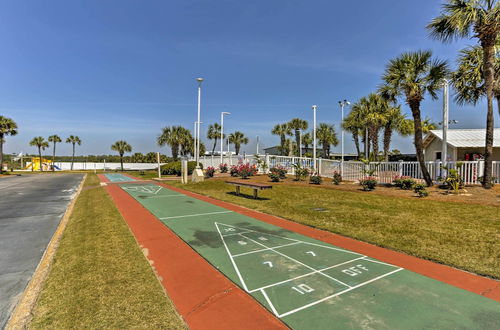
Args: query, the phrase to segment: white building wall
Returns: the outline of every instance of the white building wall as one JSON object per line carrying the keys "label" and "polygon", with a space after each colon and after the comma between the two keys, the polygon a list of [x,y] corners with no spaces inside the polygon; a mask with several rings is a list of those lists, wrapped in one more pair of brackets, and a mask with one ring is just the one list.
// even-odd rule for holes
{"label": "white building wall", "polygon": [[[425,150],[425,154],[424,157],[425,161],[435,161],[436,159],[436,152],[441,152],[442,150],[442,141],[439,139],[435,138]],[[447,157],[448,157],[447,161],[455,161],[456,159],[456,152],[455,148],[449,145],[448,144],[447,151]]]}

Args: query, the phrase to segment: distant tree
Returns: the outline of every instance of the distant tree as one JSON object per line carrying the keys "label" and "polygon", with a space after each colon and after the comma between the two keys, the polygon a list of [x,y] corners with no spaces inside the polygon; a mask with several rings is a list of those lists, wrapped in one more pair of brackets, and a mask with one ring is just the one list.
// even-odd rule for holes
{"label": "distant tree", "polygon": [[[144,157],[144,161],[148,163],[156,163],[157,161],[157,154],[154,152],[148,152]],[[160,159],[161,157],[163,155],[160,155]],[[161,159],[160,160],[161,162]]]}
{"label": "distant tree", "polygon": [[230,134],[229,137],[229,142],[233,144],[234,144],[236,155],[239,155],[241,144],[248,144],[249,141],[247,137],[245,137],[244,133],[240,132],[241,131],[237,131],[235,132]]}
{"label": "distant tree", "polygon": [[56,144],[62,142],[61,138],[57,135],[52,135],[48,137],[48,142],[52,142],[53,144],[53,149],[52,166],[52,171],[55,171],[55,160],[56,148]]}
{"label": "distant tree", "polygon": [[330,146],[333,145],[335,146],[338,145],[338,141],[335,130],[333,125],[331,125],[324,123],[320,123],[316,133],[317,134],[317,138],[323,149],[323,157],[328,158],[329,158],[330,152]]}
{"label": "distant tree", "polygon": [[[301,146],[301,132],[308,129],[308,122],[305,120],[298,118],[294,118],[288,122],[288,127],[295,132],[295,142],[297,146]],[[297,156],[301,155],[300,154],[300,147],[297,147]]]}
{"label": "distant tree", "polygon": [[71,166],[71,170],[73,170],[74,159],[75,153],[75,147],[78,143],[79,146],[82,143],[79,137],[77,136],[70,135],[66,140],[66,143],[71,143],[72,145],[72,151]]}
{"label": "distant tree", "polygon": [[187,145],[193,140],[190,132],[185,128],[181,126],[173,126],[171,127],[163,127],[161,135],[157,138],[157,142],[159,146],[163,146],[167,145],[170,146],[174,160],[178,160],[179,152],[182,155],[187,155],[187,153],[192,146]]}
{"label": "distant tree", "polygon": [[494,126],[493,103],[495,84],[495,72],[496,52],[495,48],[500,34],[500,2],[497,0],[447,0],[443,6],[441,14],[433,20],[427,27],[430,31],[431,35],[437,39],[447,42],[460,38],[468,38],[473,37],[477,38],[482,49],[483,76],[487,101],[487,112],[485,146],[484,156],[485,160],[483,182],[483,187],[489,190],[492,186],[492,159],[494,135]]}
{"label": "distant tree", "polygon": [[[218,139],[220,139],[221,135],[221,126],[217,123],[212,124],[214,125],[209,125],[209,126],[207,134],[207,138],[210,140],[214,140],[213,148],[212,151],[212,155],[215,151]],[[225,134],[224,133],[223,138],[225,138]]]}
{"label": "distant tree", "polygon": [[145,157],[142,153],[138,152],[136,152],[130,157],[131,161],[131,162],[136,163],[141,163],[145,162]]}
{"label": "distant tree", "polygon": [[389,105],[384,115],[385,116],[384,121],[384,130],[383,147],[383,151],[384,161],[389,161],[389,157],[390,153],[389,150],[393,132],[395,131],[401,134],[401,124],[405,119],[405,115],[401,113],[401,106],[393,106]]}
{"label": "distant tree", "polygon": [[309,146],[313,144],[313,139],[310,133],[305,133],[302,137],[302,144],[303,144],[305,149],[305,153],[308,153],[309,149]]}
{"label": "distant tree", "polygon": [[431,51],[407,52],[390,61],[382,78],[384,83],[380,88],[380,91],[385,98],[394,102],[399,95],[404,97],[412,112],[415,130],[414,137],[414,142],[417,156],[425,182],[430,187],[433,183],[424,159],[420,106],[427,92],[433,99],[437,99],[437,90],[441,88],[443,79],[449,74],[446,61],[441,61],[437,59],[433,59]]}
{"label": "distant tree", "polygon": [[40,163],[40,171],[43,171],[43,167],[42,156],[41,151],[46,149],[49,145],[48,143],[43,137],[39,136],[40,137],[35,137],[29,142],[30,146],[34,146],[38,148],[38,151]]}
{"label": "distant tree", "polygon": [[132,148],[130,144],[123,140],[122,140],[115,142],[111,147],[111,149],[118,152],[120,157],[121,169],[122,173],[124,171],[123,164],[123,157],[126,151],[127,152],[131,152],[132,150]]}
{"label": "distant tree", "polygon": [[292,133],[291,129],[287,123],[283,124],[279,124],[275,125],[271,132],[273,135],[277,135],[280,136],[280,151],[281,155],[286,155],[285,150],[287,149],[286,142],[286,136],[290,136],[293,134]]}
{"label": "distant tree", "polygon": [[17,134],[18,132],[18,128],[16,122],[15,122],[10,118],[5,117],[0,115],[0,174],[3,173],[3,145],[5,142],[5,136],[13,136]]}

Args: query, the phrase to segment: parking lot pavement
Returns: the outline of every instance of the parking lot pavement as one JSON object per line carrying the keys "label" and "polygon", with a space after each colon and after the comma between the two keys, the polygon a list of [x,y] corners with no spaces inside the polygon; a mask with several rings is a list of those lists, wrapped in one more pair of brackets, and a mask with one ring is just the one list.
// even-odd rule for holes
{"label": "parking lot pavement", "polygon": [[9,317],[41,259],[46,248],[70,202],[73,198],[84,176],[83,174],[76,174],[62,173],[60,174],[31,174],[0,179],[0,329],[4,328]]}

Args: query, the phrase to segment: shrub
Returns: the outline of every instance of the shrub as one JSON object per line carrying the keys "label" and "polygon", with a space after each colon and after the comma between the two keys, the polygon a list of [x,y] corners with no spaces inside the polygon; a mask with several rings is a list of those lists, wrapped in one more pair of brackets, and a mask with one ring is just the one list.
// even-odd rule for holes
{"label": "shrub", "polygon": [[277,166],[270,169],[271,174],[272,173],[276,173],[279,177],[281,179],[286,179],[287,170],[283,167],[281,166]]}
{"label": "shrub", "polygon": [[310,183],[313,184],[319,185],[321,184],[323,180],[322,177],[315,173],[310,176]]}
{"label": "shrub", "polygon": [[[164,175],[175,175],[180,176],[181,174],[181,161],[174,161],[176,162],[171,162],[161,166],[161,174]],[[189,161],[188,164],[188,175],[191,175],[193,171],[196,167],[196,162],[194,161]],[[200,162],[200,167],[203,168],[203,166]]]}
{"label": "shrub", "polygon": [[299,163],[298,163],[291,165],[294,167],[295,177],[295,181],[301,181],[305,179],[309,174],[309,170],[307,168],[301,167],[303,166]]}
{"label": "shrub", "polygon": [[272,182],[280,182],[280,178],[278,174],[273,172],[269,172],[271,173],[268,173],[268,177],[270,178]]}
{"label": "shrub", "polygon": [[213,177],[215,172],[215,168],[210,166],[208,167],[207,168],[205,172],[205,176],[208,178],[212,178]]}
{"label": "shrub", "polygon": [[335,170],[333,174],[333,178],[332,182],[336,185],[339,185],[342,181],[342,177],[340,173],[336,171]]}
{"label": "shrub", "polygon": [[257,170],[256,166],[248,164],[242,164],[237,167],[238,174],[242,179],[246,179],[251,176],[255,175],[257,172]]}
{"label": "shrub", "polygon": [[233,164],[230,168],[229,172],[232,177],[237,177],[238,175],[238,166],[234,165]]}
{"label": "shrub", "polygon": [[374,190],[377,184],[377,181],[375,177],[371,176],[366,176],[368,177],[361,178],[359,182],[361,186],[362,186],[364,191],[369,191]]}
{"label": "shrub", "polygon": [[429,193],[426,189],[426,186],[423,184],[415,184],[413,187],[414,192],[420,197],[425,197],[429,195]]}
{"label": "shrub", "polygon": [[227,173],[228,171],[228,165],[225,163],[219,165],[219,169],[221,173]]}
{"label": "shrub", "polygon": [[416,181],[412,178],[408,176],[395,176],[393,180],[393,185],[400,188],[404,190],[410,190],[416,183]]}
{"label": "shrub", "polygon": [[[458,194],[459,190],[464,188],[464,181],[458,170],[444,166],[440,167],[446,170],[448,174],[446,178],[439,178],[440,181],[446,186],[448,190],[453,190],[454,194]],[[457,162],[456,165],[457,169],[461,167],[463,163]]]}

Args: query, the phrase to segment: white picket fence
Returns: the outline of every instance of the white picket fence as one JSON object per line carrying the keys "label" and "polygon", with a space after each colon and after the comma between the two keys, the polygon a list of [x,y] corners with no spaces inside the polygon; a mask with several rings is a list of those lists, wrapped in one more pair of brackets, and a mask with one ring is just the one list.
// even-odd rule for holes
{"label": "white picket fence", "polygon": [[[407,162],[403,161],[393,162],[374,162],[367,164],[357,161],[347,161],[343,163],[337,161],[317,158],[316,163],[319,174],[324,177],[333,177],[333,173],[336,171],[343,174],[343,179],[349,181],[356,181],[365,176],[368,171],[373,170],[378,182],[383,183],[391,183],[395,176],[407,176],[416,179],[424,179],[418,162]],[[312,158],[266,155],[259,155],[260,159],[266,163],[268,169],[279,166],[285,168],[289,174],[294,174],[294,169],[293,164],[299,163],[304,167],[311,169],[314,168]],[[484,161],[463,161],[458,169],[459,173],[463,177],[465,185],[473,185],[480,184],[480,179],[483,175],[484,169]],[[257,165],[256,157],[253,155],[234,155],[230,157],[223,157],[222,163],[228,164],[229,166],[246,163]],[[436,181],[445,173],[441,167],[441,162],[426,162],[427,168],[433,180]],[[221,163],[221,158],[217,156],[204,156],[199,159],[204,168],[211,166],[217,169]],[[492,168],[492,175],[495,179],[495,183],[500,183],[500,162],[494,160]],[[447,162],[448,168],[457,168],[457,162]],[[261,167],[259,172],[264,172]]]}
{"label": "white picket fence", "polygon": [[[73,170],[116,170],[121,169],[121,164],[118,162],[82,162],[73,162]],[[159,168],[157,163],[123,163],[124,169],[127,170],[150,170]],[[71,162],[55,162],[55,164],[59,169],[64,170],[71,170]],[[161,163],[162,165],[166,163]]]}

